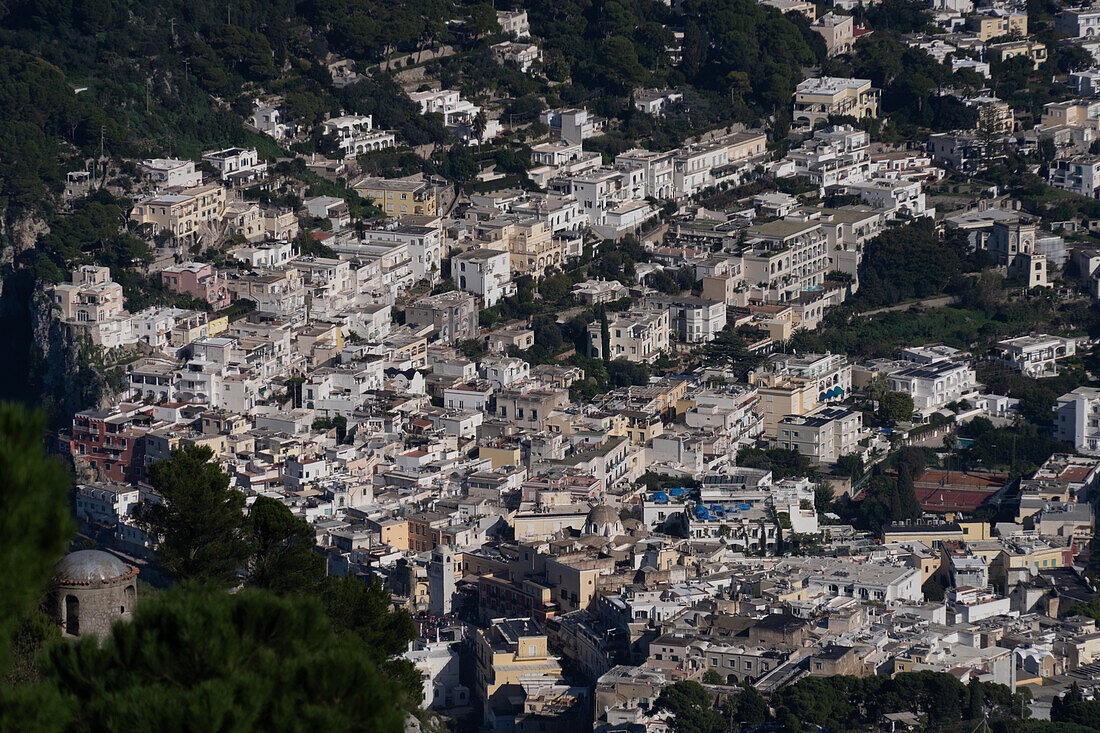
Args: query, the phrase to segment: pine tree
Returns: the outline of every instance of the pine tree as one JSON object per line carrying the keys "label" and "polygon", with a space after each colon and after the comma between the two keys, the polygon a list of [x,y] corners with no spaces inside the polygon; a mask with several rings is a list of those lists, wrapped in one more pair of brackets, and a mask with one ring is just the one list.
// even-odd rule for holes
{"label": "pine tree", "polygon": [[249,584],[278,593],[307,592],[314,589],[324,574],[324,559],[316,552],[315,531],[304,521],[294,516],[286,505],[275,499],[261,496],[257,498],[250,509],[245,526],[251,543],[251,558],[249,562]]}
{"label": "pine tree", "polygon": [[984,688],[981,683],[975,678],[971,678],[968,687],[968,718],[973,721],[982,718],[984,702]]}
{"label": "pine tree", "polygon": [[30,413],[19,405],[0,404],[0,565],[4,569],[0,576],[0,672],[7,671],[11,637],[30,611],[45,587],[55,564],[65,552],[73,527],[68,500],[71,481],[62,463],[46,456],[44,441],[45,419],[42,413]]}
{"label": "pine tree", "polygon": [[244,531],[244,496],[238,491],[229,489],[229,477],[215,464],[210,462],[212,451],[205,446],[191,446],[173,452],[169,459],[151,464],[148,477],[153,488],[163,499],[162,503],[143,503],[136,511],[137,518],[156,541],[156,558],[177,581],[190,581],[230,588],[238,583],[237,571],[246,566],[249,550]]}
{"label": "pine tree", "polygon": [[172,731],[319,730],[388,733],[402,730],[404,697],[396,685],[380,673],[367,647],[358,637],[337,634],[315,600],[302,597],[280,598],[268,592],[250,589],[235,594],[195,587],[174,589],[164,594],[143,599],[137,606],[132,622],[115,626],[110,637],[101,645],[90,639],[75,645],[60,643],[51,648],[42,690],[59,689],[67,705],[72,730],[150,730]]}
{"label": "pine tree", "polygon": [[921,508],[916,496],[913,476],[908,467],[902,467],[899,471],[896,489],[896,494],[898,498],[898,514],[893,518],[898,519],[915,519],[921,516]]}

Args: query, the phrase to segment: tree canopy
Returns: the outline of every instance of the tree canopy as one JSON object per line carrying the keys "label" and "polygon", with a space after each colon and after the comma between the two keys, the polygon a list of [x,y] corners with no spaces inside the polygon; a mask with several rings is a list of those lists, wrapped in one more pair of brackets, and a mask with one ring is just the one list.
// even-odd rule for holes
{"label": "tree canopy", "polygon": [[281,598],[256,589],[230,594],[210,589],[176,589],[140,600],[130,623],[117,624],[104,644],[86,638],[76,644],[58,643],[49,649],[42,683],[19,692],[2,722],[34,720],[31,713],[74,730],[320,730],[392,732],[402,730],[404,693],[379,672],[364,642],[353,635],[337,634],[316,601],[301,597]]}
{"label": "tree canopy", "polygon": [[211,460],[213,451],[203,446],[190,446],[172,452],[171,458],[152,464],[149,468],[149,482],[162,501],[143,503],[136,511],[136,516],[152,537],[157,539],[156,556],[159,563],[178,581],[189,581],[227,587],[238,584],[238,571],[245,567],[250,552],[243,525],[244,495],[229,487],[229,477]]}
{"label": "tree canopy", "polygon": [[46,455],[44,441],[45,417],[40,413],[32,413],[17,405],[0,403],[0,564],[5,568],[0,577],[0,674],[7,670],[9,659],[10,641],[25,614],[33,608],[57,562],[64,553],[74,526],[68,506],[71,478],[61,462]]}
{"label": "tree canopy", "polygon": [[288,507],[276,499],[259,496],[250,508],[245,526],[250,542],[249,581],[251,585],[281,594],[293,592],[310,592],[324,575],[324,560],[315,550],[315,531],[303,520],[294,516]]}

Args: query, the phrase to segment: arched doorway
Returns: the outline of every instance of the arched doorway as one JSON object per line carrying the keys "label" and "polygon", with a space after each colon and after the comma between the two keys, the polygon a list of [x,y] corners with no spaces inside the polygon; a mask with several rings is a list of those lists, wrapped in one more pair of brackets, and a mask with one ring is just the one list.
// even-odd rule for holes
{"label": "arched doorway", "polygon": [[66,633],[74,636],[79,635],[79,601],[74,595],[68,595],[65,599],[65,629]]}

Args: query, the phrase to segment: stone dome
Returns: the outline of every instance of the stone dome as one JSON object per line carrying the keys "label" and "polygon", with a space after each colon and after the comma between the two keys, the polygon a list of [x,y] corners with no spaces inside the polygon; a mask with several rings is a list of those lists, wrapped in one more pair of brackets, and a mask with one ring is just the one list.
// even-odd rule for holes
{"label": "stone dome", "polygon": [[53,577],[54,582],[67,585],[80,585],[118,582],[136,576],[136,568],[124,562],[113,554],[97,550],[82,550],[67,555],[56,565]]}
{"label": "stone dome", "polygon": [[588,535],[598,535],[608,538],[623,534],[622,525],[618,512],[613,508],[605,504],[601,504],[592,508],[586,517],[584,533]]}

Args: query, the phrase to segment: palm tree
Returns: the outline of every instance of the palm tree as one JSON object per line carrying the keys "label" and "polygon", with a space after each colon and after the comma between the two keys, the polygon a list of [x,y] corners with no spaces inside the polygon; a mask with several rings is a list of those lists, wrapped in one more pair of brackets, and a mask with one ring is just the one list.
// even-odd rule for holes
{"label": "palm tree", "polygon": [[482,142],[482,138],[487,127],[488,118],[484,110],[479,110],[472,120],[471,127],[476,137],[479,146]]}

